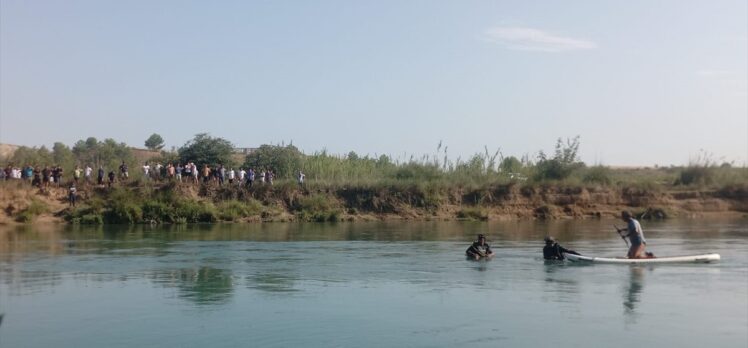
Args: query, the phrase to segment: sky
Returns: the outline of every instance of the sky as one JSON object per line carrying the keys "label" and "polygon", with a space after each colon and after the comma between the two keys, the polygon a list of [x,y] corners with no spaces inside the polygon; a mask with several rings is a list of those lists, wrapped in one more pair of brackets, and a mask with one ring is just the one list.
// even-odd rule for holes
{"label": "sky", "polygon": [[487,149],[516,157],[552,151],[557,138],[580,136],[580,158],[589,164],[622,165],[681,165],[703,154],[718,162],[748,163],[748,5],[746,1],[288,1],[54,1],[0,0],[0,143],[37,146],[60,141],[70,145],[89,136],[115,139],[140,148],[151,133],[162,134],[168,148],[181,146],[199,132],[228,139],[240,148],[291,142],[307,154],[324,149],[332,153],[387,154],[400,159],[435,153],[438,143],[443,142],[451,159],[464,158]]}

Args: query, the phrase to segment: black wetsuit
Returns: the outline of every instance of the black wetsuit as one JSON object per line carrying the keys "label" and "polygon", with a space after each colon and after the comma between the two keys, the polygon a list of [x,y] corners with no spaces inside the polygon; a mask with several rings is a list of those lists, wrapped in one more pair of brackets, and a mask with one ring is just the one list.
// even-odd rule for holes
{"label": "black wetsuit", "polygon": [[580,254],[572,250],[566,249],[557,243],[554,243],[550,245],[547,244],[543,249],[543,253],[544,259],[549,260],[564,260],[563,253],[566,253],[578,255]]}
{"label": "black wetsuit", "polygon": [[483,257],[493,253],[489,245],[487,244],[480,245],[479,242],[474,242],[466,251],[466,255],[470,257],[474,257],[476,255]]}

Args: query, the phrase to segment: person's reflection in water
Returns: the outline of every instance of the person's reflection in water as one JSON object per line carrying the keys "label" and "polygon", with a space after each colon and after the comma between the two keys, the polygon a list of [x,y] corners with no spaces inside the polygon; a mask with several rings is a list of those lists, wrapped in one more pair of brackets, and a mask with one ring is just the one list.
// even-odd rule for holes
{"label": "person's reflection in water", "polygon": [[625,314],[630,315],[635,314],[635,308],[637,303],[640,302],[640,294],[643,289],[645,268],[638,266],[630,266],[630,274],[629,283],[624,295],[624,301],[623,303]]}

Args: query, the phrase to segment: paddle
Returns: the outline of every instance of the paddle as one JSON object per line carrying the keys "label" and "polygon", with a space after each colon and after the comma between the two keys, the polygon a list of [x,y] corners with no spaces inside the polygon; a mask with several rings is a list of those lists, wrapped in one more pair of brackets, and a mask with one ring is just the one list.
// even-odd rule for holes
{"label": "paddle", "polygon": [[629,246],[629,244],[626,238],[626,237],[621,234],[621,229],[619,229],[615,224],[613,225],[619,235],[624,241],[626,244],[628,248]]}

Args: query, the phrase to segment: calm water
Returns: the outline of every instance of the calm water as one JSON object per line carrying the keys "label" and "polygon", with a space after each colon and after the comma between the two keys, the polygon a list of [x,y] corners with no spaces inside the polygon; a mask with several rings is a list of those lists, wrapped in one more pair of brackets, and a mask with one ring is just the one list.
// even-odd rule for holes
{"label": "calm water", "polygon": [[[72,228],[68,227],[42,227],[0,230],[0,312],[6,313],[0,329],[0,347],[233,347],[237,346],[380,347],[528,346],[628,347],[661,345],[687,347],[747,347],[748,341],[748,220],[643,222],[650,247],[658,256],[718,252],[724,259],[718,264],[636,266],[620,265],[574,265],[543,262],[539,253],[544,235],[549,231],[566,245],[583,253],[605,256],[625,255],[625,245],[611,228],[612,221],[588,221],[541,223],[427,223],[285,224],[205,226]],[[466,261],[462,253],[477,232],[486,232],[498,255],[490,262]]]}

